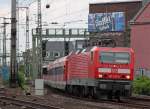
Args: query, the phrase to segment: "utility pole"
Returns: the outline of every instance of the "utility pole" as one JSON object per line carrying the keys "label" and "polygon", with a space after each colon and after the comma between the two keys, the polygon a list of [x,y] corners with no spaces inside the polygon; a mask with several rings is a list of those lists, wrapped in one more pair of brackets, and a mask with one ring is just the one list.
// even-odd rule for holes
{"label": "utility pole", "polygon": [[[0,58],[0,65],[1,67],[3,63],[2,62],[2,58]],[[1,47],[0,49],[0,54],[2,54]],[[0,46],[2,42],[1,43],[2,39],[0,39]]]}
{"label": "utility pole", "polygon": [[26,7],[26,50],[29,50],[30,48],[29,35],[29,9],[30,8]]}
{"label": "utility pole", "polygon": [[10,59],[11,63],[11,67],[10,65],[11,69],[10,82],[10,87],[17,87],[18,82],[17,79],[17,65],[16,61],[17,63],[16,56],[16,34],[17,36],[16,31],[17,31],[16,26],[16,0],[11,0],[11,61]]}
{"label": "utility pole", "polygon": [[6,28],[7,24],[10,24],[6,22],[6,19],[10,19],[11,18],[0,17],[1,18],[3,19],[3,24],[2,22],[3,26],[3,40],[2,38],[3,42],[3,49],[2,62],[3,66],[6,66],[7,62],[6,64]]}
{"label": "utility pole", "polygon": [[6,18],[4,18],[4,25],[3,29],[4,27],[3,34],[3,66],[7,65],[6,64],[6,25],[10,23],[6,23]]}
{"label": "utility pole", "polygon": [[[18,55],[19,53],[19,48],[20,50],[19,45],[19,39],[20,33],[19,35],[20,31],[19,19],[20,21],[19,16],[20,16],[19,13],[19,8],[17,8],[16,13],[16,20],[18,21],[16,25],[17,25],[17,40],[16,51]],[[19,7],[19,0],[18,0],[16,4],[16,7]],[[20,58],[20,57],[17,57],[17,61],[19,64]],[[19,68],[19,65],[18,66]]]}
{"label": "utility pole", "polygon": [[26,55],[27,53],[26,60],[25,71],[27,76],[29,77],[30,75],[30,64],[29,59],[30,61],[29,57],[30,59],[30,48],[29,35],[29,9],[30,8],[26,7],[26,53],[27,51]]}
{"label": "utility pole", "polygon": [[[19,14],[19,9],[25,9],[26,11],[26,47],[25,45],[26,49],[25,47],[26,51],[25,56],[24,62],[25,60],[25,73],[28,78],[30,74],[29,75],[30,71],[30,67],[29,63],[30,65],[29,59],[30,61],[29,56],[30,58],[30,53],[29,48],[30,50],[30,46],[29,43],[30,45],[29,38],[29,7],[18,7],[18,16]],[[17,18],[19,19],[19,17]],[[18,21],[19,24],[19,20]]]}
{"label": "utility pole", "polygon": [[39,36],[37,41],[38,51],[38,74],[40,78],[42,75],[42,20],[41,7],[41,0],[38,0],[38,23],[37,27],[38,25],[37,29],[38,27],[38,32]]}

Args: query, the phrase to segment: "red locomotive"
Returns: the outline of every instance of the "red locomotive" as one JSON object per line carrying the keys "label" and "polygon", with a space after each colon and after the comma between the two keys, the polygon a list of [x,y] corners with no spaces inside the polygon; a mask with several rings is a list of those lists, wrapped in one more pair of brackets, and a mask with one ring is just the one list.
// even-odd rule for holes
{"label": "red locomotive", "polygon": [[47,69],[47,73],[44,73],[43,77],[45,81],[45,83],[51,86],[52,87],[67,91],[71,93],[79,95],[96,97],[100,97],[104,95],[111,99],[113,96],[116,97],[120,98],[120,96],[129,96],[131,95],[131,91],[134,69],[134,53],[132,49],[130,48],[124,48],[118,47],[114,48],[102,47],[98,47],[94,47],[85,49],[79,52],[73,53],[65,57],[58,59],[55,61],[49,64]]}

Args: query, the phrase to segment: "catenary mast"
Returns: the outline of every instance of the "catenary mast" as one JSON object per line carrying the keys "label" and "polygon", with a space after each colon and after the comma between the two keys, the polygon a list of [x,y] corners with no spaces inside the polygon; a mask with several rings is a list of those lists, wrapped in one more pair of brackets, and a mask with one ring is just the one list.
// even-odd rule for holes
{"label": "catenary mast", "polygon": [[11,66],[10,70],[11,68],[10,81],[10,86],[12,87],[16,87],[17,85],[17,67],[16,52],[16,34],[17,36],[16,32],[17,34],[16,21],[16,0],[11,0],[11,60],[10,58],[11,63],[10,68]]}

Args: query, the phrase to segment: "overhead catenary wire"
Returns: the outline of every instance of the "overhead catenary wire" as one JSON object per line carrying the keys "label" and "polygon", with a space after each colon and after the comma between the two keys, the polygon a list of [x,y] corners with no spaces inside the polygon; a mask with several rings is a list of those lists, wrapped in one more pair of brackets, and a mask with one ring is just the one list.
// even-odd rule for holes
{"label": "overhead catenary wire", "polygon": [[[59,16],[57,16],[51,19],[52,21],[55,20],[59,19],[65,16],[68,16],[66,17],[71,16],[72,16],[76,14],[81,14],[81,13],[86,11],[88,8],[83,9],[69,13],[67,13],[67,7],[66,9],[66,13]],[[36,0],[31,0],[33,1],[29,0],[21,0],[20,4],[21,2],[21,4],[25,3],[29,5],[30,6],[34,3],[38,1]],[[30,24],[35,24],[31,21],[35,21],[32,19],[30,19]],[[54,2],[54,0],[52,0],[48,3],[50,4]],[[53,11],[57,10],[56,11],[60,9],[58,8],[56,9],[53,9]],[[73,22],[69,21],[66,21],[69,22],[70,22],[70,24],[74,22],[72,21]],[[22,20],[21,18],[22,21],[26,19],[24,19]],[[82,21],[80,22],[85,22],[83,21]],[[66,6],[65,4],[64,6]],[[64,23],[66,23],[65,21]],[[48,1],[49,1],[50,0],[48,0]],[[63,7],[63,6],[62,5],[62,7]],[[69,9],[69,11],[70,11],[70,10]],[[44,11],[43,10],[43,12],[44,12]]]}
{"label": "overhead catenary wire", "polygon": [[[57,19],[58,19],[64,16],[68,16],[79,13],[82,11],[82,12],[88,9],[89,8],[84,8],[86,9],[82,9],[71,13],[70,14],[66,14],[66,13],[52,19],[50,20]],[[33,0],[32,2],[28,3],[29,6],[34,3],[38,1],[37,0]],[[30,0],[22,0],[21,4],[22,3],[27,1],[31,1]],[[11,14],[11,12],[7,12],[9,13],[5,14],[5,16]],[[55,12],[53,11],[57,10],[56,11],[61,8],[58,8],[51,11]],[[50,4],[55,1],[53,0],[50,1],[52,2],[49,2]],[[62,5],[61,9],[63,7]],[[66,6],[65,4],[64,6]],[[18,0],[18,1],[19,1],[20,0]]]}
{"label": "overhead catenary wire", "polygon": [[[32,1],[33,2],[31,2],[26,5],[29,6],[34,3],[38,1],[37,0],[33,0]],[[4,15],[4,16],[8,16],[12,14],[12,12],[10,11],[5,14]],[[21,4],[26,1],[26,0],[23,0],[21,3]],[[20,4],[19,0],[18,1],[19,5]],[[29,2],[30,1],[32,0],[29,0],[28,0]]]}
{"label": "overhead catenary wire", "polygon": [[[83,9],[69,13],[68,15],[66,11],[66,13],[59,16],[55,17],[49,20],[51,20],[51,21],[62,18],[62,17],[67,16],[71,16],[77,14],[78,14],[87,10],[89,8],[85,8]],[[30,5],[36,2],[38,0],[34,0],[31,2],[27,4]],[[22,0],[23,1],[20,3],[26,2],[31,0]],[[59,8],[55,9],[54,8],[53,12],[58,10]],[[53,0],[50,1],[52,2],[49,2],[50,4],[55,1]],[[61,7],[65,6],[67,5],[64,5]],[[25,20],[24,18],[23,20]],[[66,10],[67,12],[67,9]],[[31,22],[31,19],[30,20]],[[33,20],[32,19],[32,21],[33,21]]]}
{"label": "overhead catenary wire", "polygon": [[66,15],[66,13],[63,14],[58,16],[51,19],[49,20],[51,21],[62,18],[62,17],[67,16],[71,16],[76,14],[80,14],[80,12],[88,11],[86,10],[89,8],[85,8],[77,11],[75,11],[71,13]]}
{"label": "overhead catenary wire", "polygon": [[[68,15],[66,11],[66,13],[60,16],[53,18],[51,18],[56,20],[61,18],[62,17],[67,16],[71,16],[77,14],[78,14],[85,11],[87,8],[83,9],[69,13]],[[22,2],[31,2],[29,3],[27,4],[30,5],[36,2],[38,0],[31,0],[33,1],[27,0],[23,0],[20,2],[24,3]],[[73,21],[68,21],[63,23],[66,25],[62,27],[64,27],[67,25],[65,24],[70,24],[75,22]],[[30,25],[33,24],[34,26],[34,22],[33,21],[35,20],[31,19],[30,20]],[[56,12],[59,8],[55,9],[52,11],[56,10]],[[83,22],[85,21],[79,20],[79,22]],[[52,1],[50,3],[54,2],[54,0],[50,0]],[[25,19],[22,20],[21,18],[20,20],[24,21]],[[67,9],[65,10],[67,11]],[[66,5],[65,4],[65,6],[66,6]],[[63,6],[62,5],[62,7],[63,7]]]}

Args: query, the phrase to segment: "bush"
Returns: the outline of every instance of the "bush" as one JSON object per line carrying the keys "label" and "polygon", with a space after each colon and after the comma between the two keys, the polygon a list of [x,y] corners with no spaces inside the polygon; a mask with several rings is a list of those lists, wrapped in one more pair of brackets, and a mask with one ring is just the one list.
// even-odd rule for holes
{"label": "bush", "polygon": [[24,66],[23,65],[19,67],[18,76],[18,82],[19,86],[23,89],[25,89],[25,82],[26,84],[24,71]]}
{"label": "bush", "polygon": [[18,83],[21,88],[24,89],[25,83],[25,77],[23,72],[19,71],[18,74]]}
{"label": "bush", "polygon": [[133,85],[133,90],[135,94],[141,94],[146,95],[150,95],[150,78],[145,76],[141,76],[139,77],[138,77],[134,80]]}

